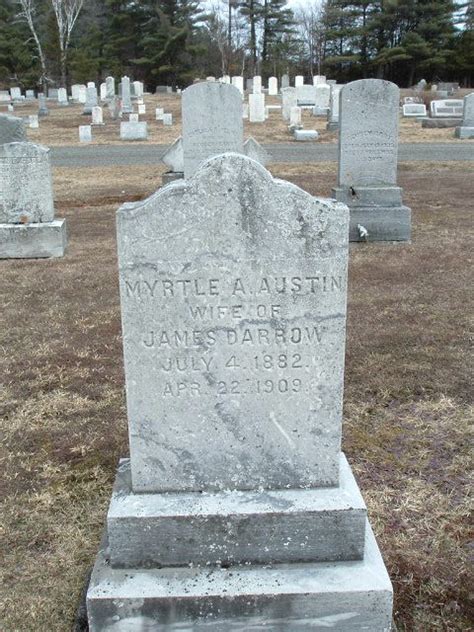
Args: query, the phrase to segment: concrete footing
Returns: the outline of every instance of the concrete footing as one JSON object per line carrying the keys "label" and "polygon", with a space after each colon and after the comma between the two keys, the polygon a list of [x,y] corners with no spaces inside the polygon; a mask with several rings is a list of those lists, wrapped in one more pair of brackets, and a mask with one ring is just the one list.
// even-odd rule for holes
{"label": "concrete footing", "polygon": [[107,559],[106,542],[99,553],[92,575],[87,597],[90,632],[129,632],[133,630],[160,630],[164,632],[180,630],[195,631],[207,630],[215,632],[265,630],[282,632],[332,629],[341,632],[368,630],[372,632],[389,632],[391,628],[392,600],[392,587],[371,529],[367,523],[364,560],[348,562],[292,564],[265,566],[233,566],[229,568],[174,568],[141,570],[113,569]]}
{"label": "concrete footing", "polygon": [[474,138],[474,127],[462,126],[460,126],[455,128],[455,137],[461,139],[470,139]]}
{"label": "concrete footing", "polygon": [[90,632],[128,632],[132,630],[246,631],[263,629],[282,632],[330,628],[343,632],[357,630],[388,632],[391,626],[392,588],[381,556],[366,517],[365,505],[346,459],[341,455],[339,486],[330,488],[278,490],[233,491],[210,493],[134,493],[131,488],[129,459],[121,461],[108,515],[106,534],[94,567],[87,595],[87,606]]}
{"label": "concrete footing", "polygon": [[66,219],[59,219],[51,222],[19,224],[10,224],[6,223],[0,224],[0,259],[13,258],[40,258],[63,257],[67,244]]}
{"label": "concrete footing", "polygon": [[[337,187],[332,190],[333,196],[337,201],[347,204],[350,210],[350,229],[349,238],[350,242],[363,241],[373,242],[382,241],[409,241],[411,236],[411,209],[402,204],[402,188],[395,186],[378,187],[370,186],[368,187],[360,187],[356,190],[350,187]],[[365,229],[361,234],[360,225]]]}

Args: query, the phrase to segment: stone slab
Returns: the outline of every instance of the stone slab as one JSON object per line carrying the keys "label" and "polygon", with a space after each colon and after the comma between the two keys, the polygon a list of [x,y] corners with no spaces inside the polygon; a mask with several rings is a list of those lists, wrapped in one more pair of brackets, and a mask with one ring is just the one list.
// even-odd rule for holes
{"label": "stone slab", "polygon": [[[405,206],[395,207],[386,207],[381,206],[377,207],[350,207],[350,225],[349,238],[350,242],[365,241],[369,242],[384,241],[409,241],[411,237],[411,209]],[[367,238],[361,237],[358,228],[359,224],[365,228],[368,232]]]}
{"label": "stone slab", "polygon": [[362,559],[363,555],[366,508],[346,458],[341,454],[340,475],[340,486],[335,488],[264,491],[230,491],[214,493],[184,493],[134,494],[131,488],[130,463],[128,459],[120,462],[107,519],[110,561],[113,567],[161,567],[193,565],[254,563],[258,564]]}
{"label": "stone slab", "polygon": [[169,184],[144,201],[122,205],[117,214],[120,283],[133,490],[139,492],[306,488],[337,485],[339,475],[346,302],[348,208],[331,200],[315,198],[292,184],[274,179],[258,162],[239,154],[225,154],[209,160],[188,180]]}
{"label": "stone slab", "polygon": [[147,122],[127,122],[125,121],[120,123],[120,139],[127,141],[134,141],[147,140],[148,136],[148,126]]}
{"label": "stone slab", "polygon": [[43,258],[60,257],[64,255],[67,243],[66,219],[58,219],[50,222],[22,224],[0,224],[0,259],[13,258]]}
{"label": "stone slab", "polygon": [[129,632],[133,630],[158,630],[168,632],[179,630],[233,632],[267,629],[273,632],[302,632],[329,628],[339,632],[353,632],[357,630],[371,632],[389,632],[391,628],[391,615],[393,594],[391,584],[373,534],[367,522],[364,559],[359,561],[323,563],[288,564],[269,566],[243,566],[223,568],[118,569],[112,569],[107,560],[106,545],[104,541],[93,571],[87,597],[90,632]]}
{"label": "stone slab", "polygon": [[469,139],[474,138],[474,127],[459,126],[461,127],[456,127],[455,132],[455,137],[461,139]]}
{"label": "stone slab", "polygon": [[447,118],[443,119],[429,118],[422,118],[421,120],[422,128],[454,128],[460,125],[460,118]]}
{"label": "stone slab", "polygon": [[300,129],[302,130],[295,129],[294,133],[294,137],[296,141],[311,141],[316,140],[319,136],[318,132],[315,130],[306,130]]}
{"label": "stone slab", "polygon": [[402,191],[401,187],[395,186],[362,186],[360,187],[339,187],[333,188],[333,194],[336,200],[351,207],[368,207],[381,206],[388,207],[392,206],[395,207],[402,206]]}

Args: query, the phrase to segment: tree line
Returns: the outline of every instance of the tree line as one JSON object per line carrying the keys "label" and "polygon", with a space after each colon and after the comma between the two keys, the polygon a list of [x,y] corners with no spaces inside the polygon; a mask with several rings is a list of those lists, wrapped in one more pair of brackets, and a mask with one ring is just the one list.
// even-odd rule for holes
{"label": "tree line", "polygon": [[291,10],[285,0],[189,0],[0,0],[0,83],[4,86],[19,85],[25,88],[67,85],[94,80],[101,81],[108,75],[119,77],[126,74],[145,83],[147,89],[152,90],[158,85],[187,86],[197,77],[260,74],[264,77],[301,74],[308,78],[315,74],[324,74],[341,82],[368,77],[385,78],[407,87],[424,77],[429,83],[441,80],[458,81],[466,87],[472,87],[474,80],[474,1],[438,0],[310,0]]}

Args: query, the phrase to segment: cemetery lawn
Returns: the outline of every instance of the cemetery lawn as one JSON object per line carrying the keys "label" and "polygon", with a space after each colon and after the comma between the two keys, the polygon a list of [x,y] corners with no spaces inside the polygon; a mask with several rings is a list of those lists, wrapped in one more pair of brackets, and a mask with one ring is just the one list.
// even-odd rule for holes
{"label": "cemetery lawn", "polygon": [[[78,127],[91,123],[91,116],[82,116],[83,105],[71,105],[67,107],[60,107],[53,101],[48,101],[49,116],[40,118],[40,129],[28,129],[27,133],[29,141],[50,146],[69,146],[80,145]],[[148,122],[148,140],[136,142],[164,144],[171,144],[181,133],[181,100],[179,96],[162,94],[157,96],[145,95],[144,100],[147,110],[145,115],[140,115],[140,120]],[[288,131],[287,123],[282,119],[280,110],[271,112],[268,120],[264,123],[250,123],[244,120],[244,134],[246,138],[252,136],[261,143],[290,143],[294,142]],[[403,143],[422,142],[428,143],[451,142],[472,143],[474,149],[474,141],[467,140],[459,141],[454,138],[454,128],[440,129],[423,129],[420,122],[415,119],[401,118],[399,139]],[[92,126],[93,144],[101,144],[128,145],[127,141],[120,141],[120,122],[111,120],[106,104],[102,104],[103,108],[104,126]],[[337,143],[337,133],[326,131],[326,119],[322,117],[313,117],[310,110],[303,110],[303,123],[305,129],[317,129],[320,135],[318,143]],[[167,126],[155,120],[155,107],[162,107],[173,115],[173,126]],[[22,116],[37,113],[38,105],[33,103],[26,102],[15,106],[15,115]],[[266,97],[266,105],[281,105],[281,99],[277,97]],[[401,91],[403,97],[409,91]],[[5,106],[0,111],[6,111]]]}
{"label": "cemetery lawn", "polygon": [[[351,249],[343,447],[357,477],[395,589],[395,618],[399,631],[469,630],[474,612],[469,611],[469,588],[474,578],[469,576],[468,484],[471,471],[472,419],[468,317],[473,308],[468,291],[473,276],[468,264],[473,241],[472,204],[474,193],[474,162],[426,163],[402,163],[399,178],[407,205],[413,209],[413,243],[395,245],[354,245]],[[128,454],[114,218],[119,203],[144,198],[157,188],[164,167],[137,167],[55,169],[56,217],[67,217],[70,249],[62,260],[0,261],[0,381],[0,412],[2,440],[2,561],[0,565],[0,628],[6,632],[63,632],[72,628],[84,580],[98,549],[118,459]],[[271,170],[315,194],[328,195],[335,180],[336,164],[273,165]]]}

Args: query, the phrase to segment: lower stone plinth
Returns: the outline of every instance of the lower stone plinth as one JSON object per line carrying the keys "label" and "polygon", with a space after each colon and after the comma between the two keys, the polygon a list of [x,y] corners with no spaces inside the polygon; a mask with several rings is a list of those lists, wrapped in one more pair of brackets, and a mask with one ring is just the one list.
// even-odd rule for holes
{"label": "lower stone plinth", "polygon": [[113,567],[152,567],[220,564],[310,562],[362,559],[364,551],[366,507],[345,456],[341,455],[339,486],[325,488],[258,491],[231,491],[211,493],[133,493],[131,487],[130,460],[123,460],[119,466],[107,519],[109,555]]}
{"label": "lower stone plinth", "polygon": [[387,632],[391,629],[392,587],[371,529],[367,522],[364,559],[360,561],[327,563],[290,564],[269,566],[234,566],[230,568],[175,568],[146,570],[114,569],[108,564],[105,544],[100,551],[92,575],[87,597],[90,632],[128,632],[132,630],[189,631],[240,632],[263,629],[274,632],[301,632],[330,629],[342,632],[365,630],[372,632]]}
{"label": "lower stone plinth", "polygon": [[411,209],[402,204],[402,188],[395,186],[385,187],[357,187],[356,189],[348,187],[337,187],[332,190],[333,196],[338,202],[342,202],[348,205],[350,210],[350,227],[349,238],[351,242],[365,241],[369,242],[388,241],[409,241],[411,236]]}
{"label": "lower stone plinth", "polygon": [[474,127],[462,126],[460,126],[455,128],[455,137],[461,139],[470,139],[474,138]]}
{"label": "lower stone plinth", "polygon": [[38,223],[16,224],[0,224],[0,259],[13,258],[42,258],[61,257],[64,255],[67,244],[66,219],[61,219],[50,222]]}
{"label": "lower stone plinth", "polygon": [[460,125],[461,119],[459,118],[430,118],[421,118],[422,128],[452,128]]}

